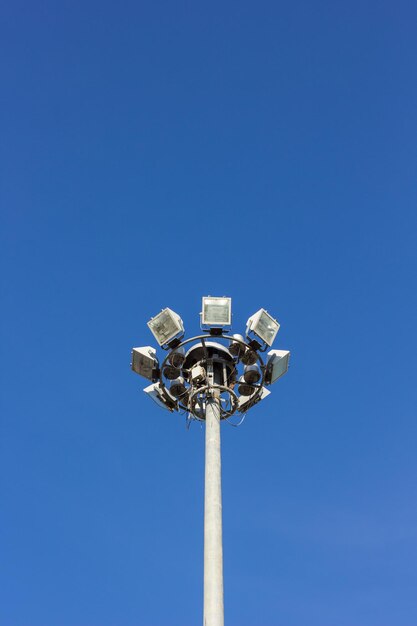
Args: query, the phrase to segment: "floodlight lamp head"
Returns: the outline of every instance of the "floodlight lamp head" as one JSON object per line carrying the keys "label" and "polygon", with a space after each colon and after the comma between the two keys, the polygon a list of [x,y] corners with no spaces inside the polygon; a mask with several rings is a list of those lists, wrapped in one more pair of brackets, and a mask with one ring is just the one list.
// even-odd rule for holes
{"label": "floodlight lamp head", "polygon": [[158,382],[154,384],[150,385],[143,390],[159,407],[163,408],[172,412],[178,408],[178,406],[174,398],[168,394],[168,392],[163,393]]}
{"label": "floodlight lamp head", "polygon": [[259,337],[264,344],[271,346],[278,332],[280,325],[276,320],[269,315],[265,309],[260,309],[247,321],[246,335],[249,337],[252,333]]}
{"label": "floodlight lamp head", "polygon": [[203,327],[220,328],[227,326],[231,326],[231,297],[213,297],[209,296],[202,298],[202,304],[201,323]]}
{"label": "floodlight lamp head", "polygon": [[162,373],[165,377],[165,378],[169,380],[173,380],[179,377],[181,372],[179,368],[174,367],[173,365],[167,364],[162,369]]}
{"label": "floodlight lamp head", "polygon": [[172,350],[168,357],[168,362],[175,368],[180,369],[182,366],[184,362],[185,358],[185,351],[184,347],[179,347],[179,348]]}
{"label": "floodlight lamp head", "polygon": [[256,383],[260,380],[261,376],[261,372],[257,364],[252,364],[254,365],[246,365],[244,368],[244,373],[243,375],[245,382],[250,384],[252,383]]}
{"label": "floodlight lamp head", "polygon": [[184,327],[183,322],[179,315],[170,309],[165,307],[160,313],[150,320],[147,324],[158,343],[161,347],[166,348],[174,340],[184,336]]}
{"label": "floodlight lamp head", "polygon": [[270,395],[270,391],[263,386],[260,392],[256,398],[254,393],[250,396],[241,395],[239,398],[238,412],[245,413],[256,404]]}
{"label": "floodlight lamp head", "polygon": [[257,362],[258,358],[256,351],[249,348],[246,350],[241,358],[242,363],[245,365],[253,365]]}
{"label": "floodlight lamp head", "polygon": [[159,367],[158,359],[156,357],[156,350],[150,346],[143,347],[137,347],[132,349],[132,358],[131,367],[134,372],[149,380],[155,381],[158,379]]}
{"label": "floodlight lamp head", "polygon": [[238,392],[243,396],[250,396],[255,392],[255,388],[249,383],[245,380],[244,376],[240,376],[238,383]]}
{"label": "floodlight lamp head", "polygon": [[267,385],[272,384],[275,382],[285,374],[287,373],[289,365],[290,352],[286,350],[272,350],[268,352],[268,357],[266,365],[265,382]]}
{"label": "floodlight lamp head", "polygon": [[246,349],[244,337],[239,334],[232,334],[232,340],[229,346],[229,351],[233,356],[238,358],[243,355]]}
{"label": "floodlight lamp head", "polygon": [[170,386],[170,392],[174,397],[179,398],[182,396],[184,396],[187,390],[185,385],[184,382],[184,378],[180,376],[177,379],[173,380]]}

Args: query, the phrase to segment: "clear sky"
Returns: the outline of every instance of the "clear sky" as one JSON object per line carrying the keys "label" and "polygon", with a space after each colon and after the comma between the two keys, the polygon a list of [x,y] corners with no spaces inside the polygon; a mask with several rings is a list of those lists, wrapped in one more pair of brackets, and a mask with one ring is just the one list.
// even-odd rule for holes
{"label": "clear sky", "polygon": [[145,322],[167,305],[182,315],[189,334],[197,333],[202,294],[232,296],[235,332],[241,332],[249,315],[263,306],[282,323],[275,347],[292,350],[291,372],[272,388],[273,394],[250,413],[239,430],[222,425],[225,610],[227,626],[415,626],[417,622],[417,337],[416,333],[417,275],[417,10],[415,1],[172,2],[16,1],[3,3],[0,10],[1,120],[1,372],[0,625],[5,626],[192,626],[202,621],[204,430],[195,423],[187,433],[183,417],[159,410],[141,391],[146,382],[129,371],[131,346],[154,344]]}

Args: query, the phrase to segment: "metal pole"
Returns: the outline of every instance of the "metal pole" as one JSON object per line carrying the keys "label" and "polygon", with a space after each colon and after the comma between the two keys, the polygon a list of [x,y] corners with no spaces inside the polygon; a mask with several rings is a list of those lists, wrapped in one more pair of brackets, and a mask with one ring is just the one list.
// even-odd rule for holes
{"label": "metal pole", "polygon": [[220,412],[219,399],[212,397],[207,399],[206,406],[205,472],[204,537],[204,615],[203,626],[224,626],[223,577],[222,522],[221,468],[220,437]]}

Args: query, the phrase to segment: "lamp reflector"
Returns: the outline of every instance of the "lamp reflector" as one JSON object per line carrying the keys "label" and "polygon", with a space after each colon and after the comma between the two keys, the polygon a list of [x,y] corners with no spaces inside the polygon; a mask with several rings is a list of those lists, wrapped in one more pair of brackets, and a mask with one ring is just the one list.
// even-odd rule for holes
{"label": "lamp reflector", "polygon": [[[240,357],[245,351],[245,345],[243,345],[245,341],[243,336],[239,334],[235,334],[232,336],[233,340],[230,344],[229,348],[229,352],[235,357]],[[239,342],[244,342],[242,343]]]}
{"label": "lamp reflector", "polygon": [[160,346],[164,346],[165,345],[174,338],[184,333],[184,328],[182,320],[178,314],[167,307],[156,316],[150,320],[147,324]]}
{"label": "lamp reflector", "polygon": [[186,390],[183,377],[179,377],[173,381],[170,386],[170,392],[174,397],[178,398],[183,395],[185,394]]}
{"label": "lamp reflector", "polygon": [[289,363],[290,352],[286,350],[272,350],[268,352],[268,358],[266,366],[266,380],[267,384],[272,384],[281,377],[288,371]]}
{"label": "lamp reflector", "polygon": [[255,351],[248,348],[245,352],[241,358],[242,363],[246,365],[252,365],[256,363],[258,359],[258,355]]}
{"label": "lamp reflector", "polygon": [[246,333],[252,332],[258,336],[261,340],[269,346],[271,346],[278,332],[280,325],[274,318],[268,314],[266,310],[261,309],[248,320],[247,325]]}
{"label": "lamp reflector", "polygon": [[185,358],[185,351],[184,347],[180,347],[175,350],[174,350],[169,354],[168,359],[169,363],[175,368],[180,369],[182,366],[184,362]]}
{"label": "lamp reflector", "polygon": [[203,326],[231,326],[231,298],[225,297],[202,297],[202,322]]}
{"label": "lamp reflector", "polygon": [[238,388],[238,393],[244,396],[249,396],[253,394],[255,392],[255,388],[251,385],[246,382],[243,376],[242,375],[239,379]]}
{"label": "lamp reflector", "polygon": [[163,367],[162,372],[165,377],[169,380],[173,380],[179,377],[181,372],[180,369],[168,364]]}
{"label": "lamp reflector", "polygon": [[149,380],[153,380],[155,376],[155,371],[158,367],[158,361],[156,357],[156,350],[150,346],[143,347],[137,347],[132,349],[132,361],[131,366],[133,371],[138,374]]}
{"label": "lamp reflector", "polygon": [[260,370],[258,366],[254,364],[255,365],[249,365],[245,366],[243,375],[245,382],[252,384],[252,383],[256,383],[260,380],[261,374]]}
{"label": "lamp reflector", "polygon": [[154,384],[150,385],[143,390],[157,405],[168,410],[172,412],[178,407],[174,399],[168,399],[163,395],[159,386],[159,382]]}

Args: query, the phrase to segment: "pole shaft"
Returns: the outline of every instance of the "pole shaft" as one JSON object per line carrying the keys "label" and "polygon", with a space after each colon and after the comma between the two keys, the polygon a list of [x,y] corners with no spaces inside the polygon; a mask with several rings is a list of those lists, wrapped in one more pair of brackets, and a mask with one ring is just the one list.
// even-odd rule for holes
{"label": "pole shaft", "polygon": [[218,399],[213,397],[207,399],[206,406],[205,472],[204,538],[204,615],[203,626],[224,626],[223,575],[222,524],[221,464],[220,441],[220,408]]}

